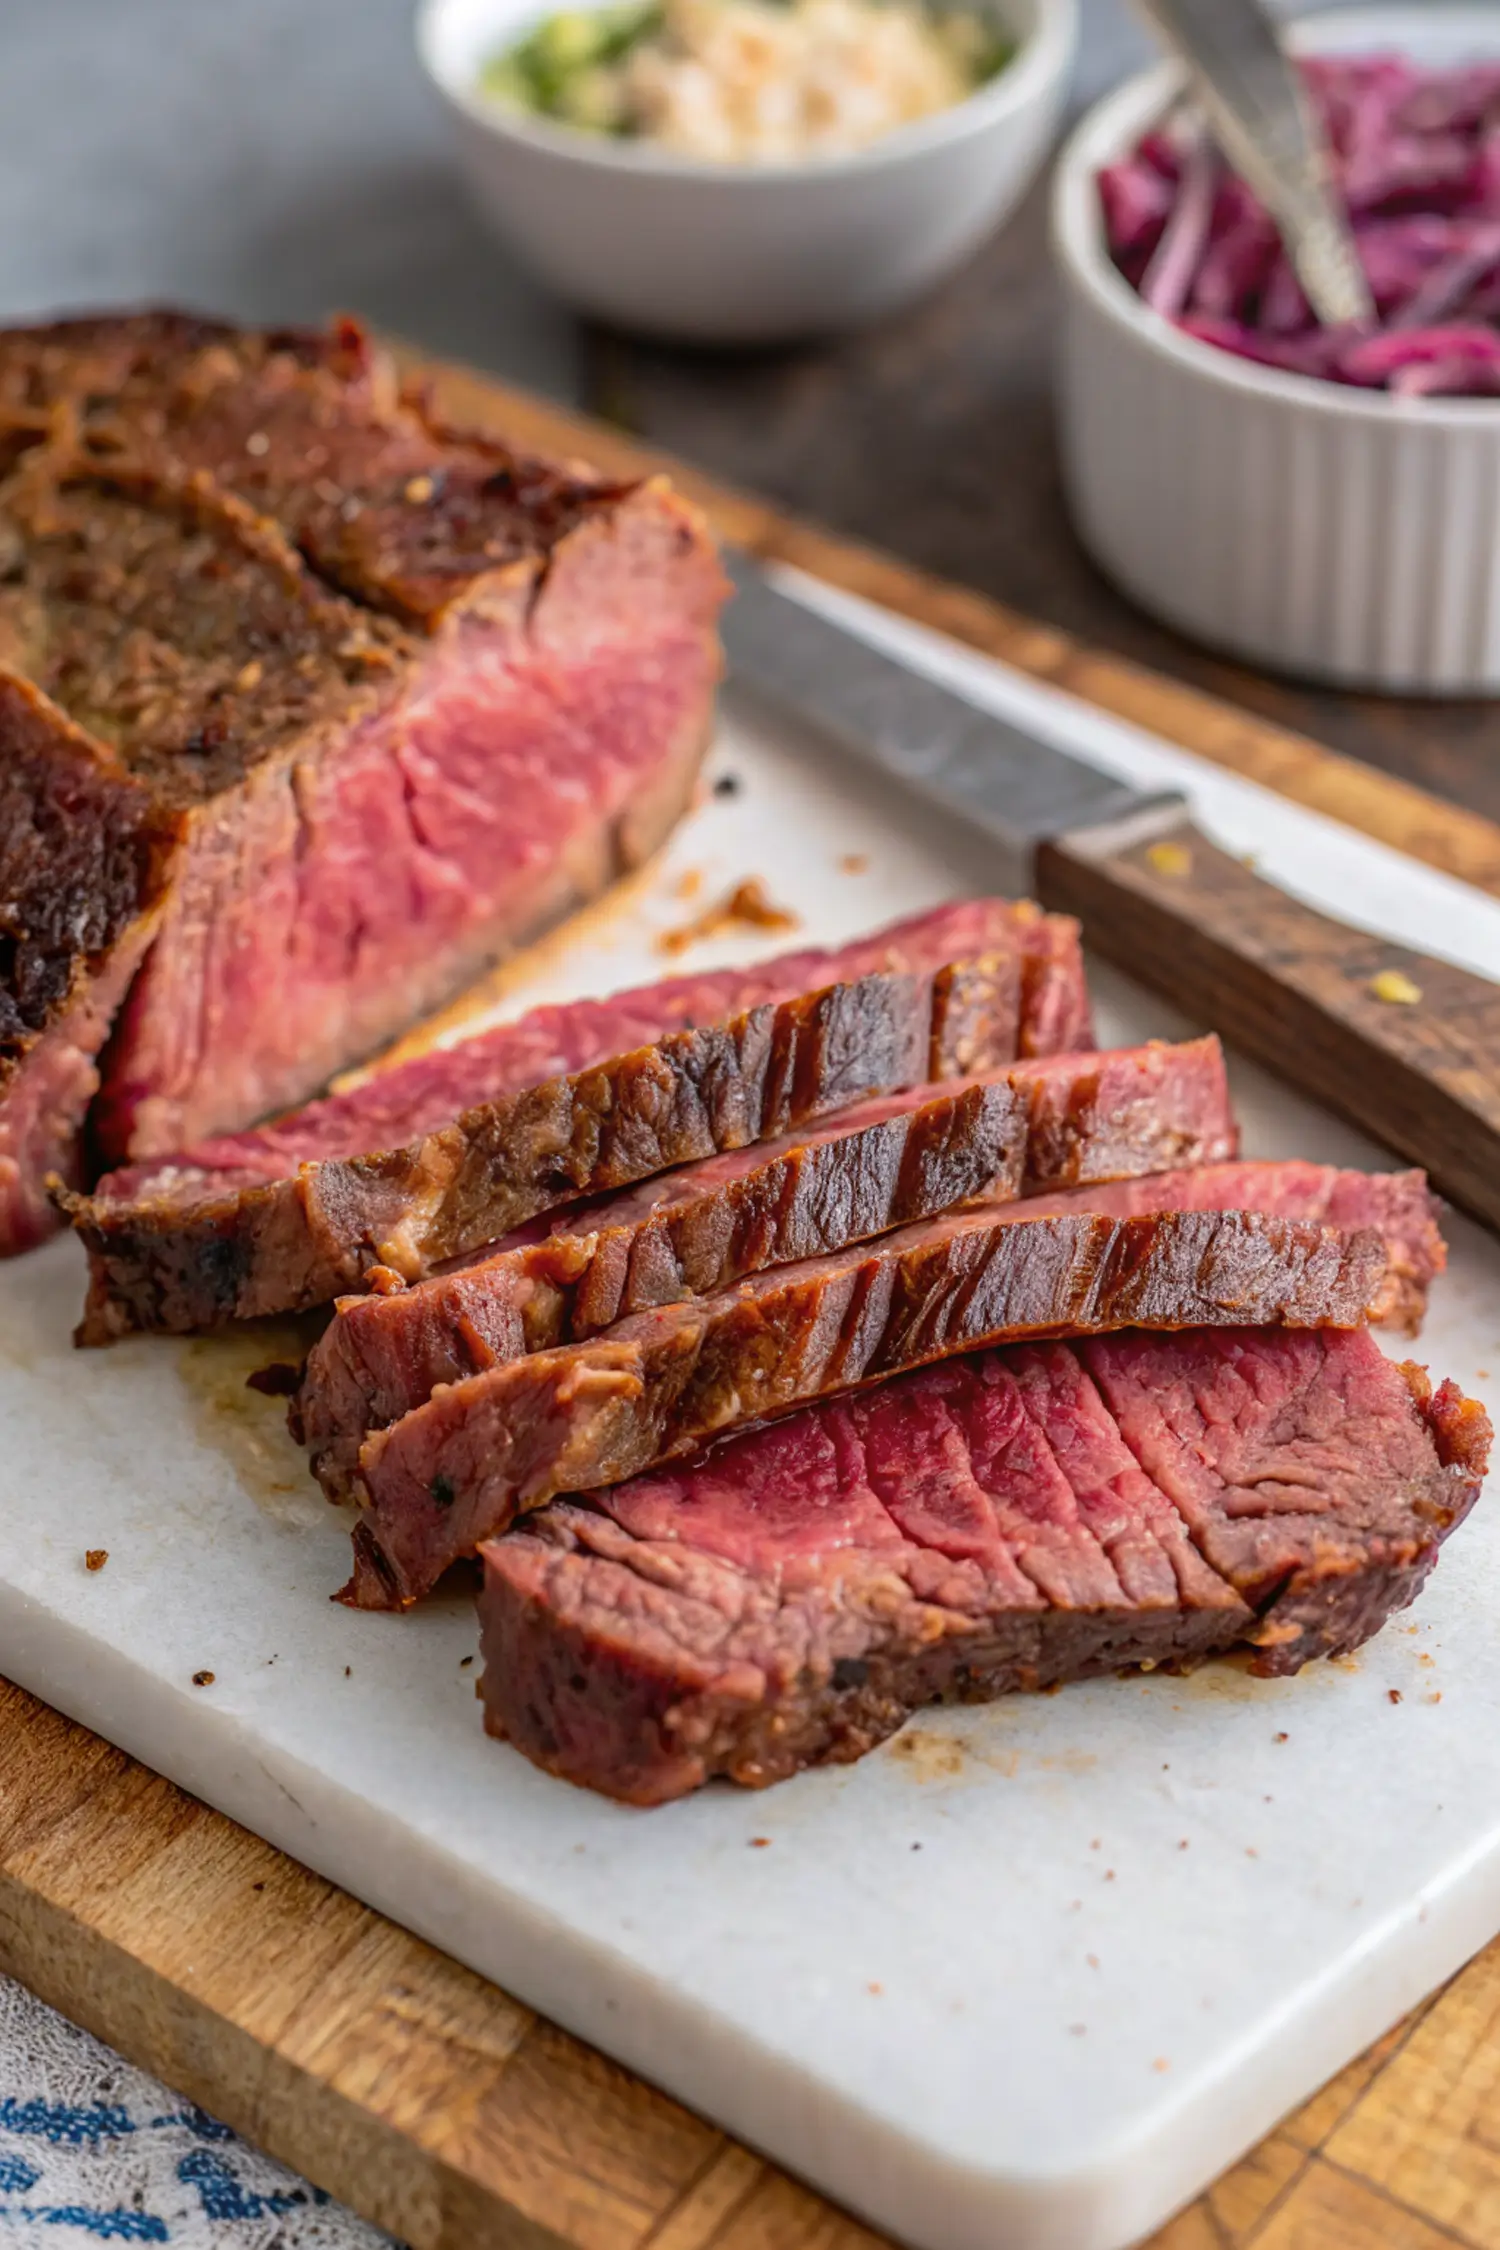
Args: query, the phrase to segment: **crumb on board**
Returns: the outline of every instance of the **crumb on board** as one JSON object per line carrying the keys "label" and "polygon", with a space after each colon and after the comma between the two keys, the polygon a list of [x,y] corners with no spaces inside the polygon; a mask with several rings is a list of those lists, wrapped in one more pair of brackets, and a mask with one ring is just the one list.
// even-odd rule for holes
{"label": "crumb on board", "polygon": [[847,853],[842,855],[838,863],[842,872],[848,875],[856,876],[867,872],[870,863],[868,853]]}
{"label": "crumb on board", "polygon": [[1190,850],[1181,843],[1165,840],[1149,846],[1144,857],[1159,874],[1169,878],[1183,878],[1191,874],[1193,862]]}
{"label": "crumb on board", "polygon": [[206,1687],[214,1684],[216,1676],[212,1670],[206,1669],[201,1669],[192,1675],[192,1684],[198,1687]]}
{"label": "crumb on board", "polygon": [[749,1841],[752,1848],[765,1848],[771,1844],[772,1839],[767,1836],[754,1836]]}
{"label": "crumb on board", "polygon": [[85,1569],[91,1573],[96,1573],[104,1568],[109,1558],[108,1550],[100,1548],[87,1550],[84,1557]]}
{"label": "crumb on board", "polygon": [[716,777],[713,783],[713,793],[716,798],[729,799],[738,795],[742,786],[738,776],[731,772],[726,772]]}
{"label": "crumb on board", "polygon": [[684,871],[674,886],[674,896],[683,901],[689,901],[699,895],[702,889],[704,879],[702,869],[690,868]]}
{"label": "crumb on board", "polygon": [[1289,1734],[1285,1731],[1276,1733],[1273,1737],[1273,1741],[1278,1744],[1285,1744],[1289,1739]]}
{"label": "crumb on board", "polygon": [[460,1668],[468,1668],[474,1663],[475,1659],[472,1653],[463,1657],[460,1661]]}
{"label": "crumb on board", "polygon": [[1394,1705],[1398,1705],[1403,1701],[1402,1692],[1398,1689],[1392,1688],[1387,1691],[1388,1695],[1388,1700]]}
{"label": "crumb on board", "polygon": [[352,1667],[346,1664],[344,1668],[344,1676],[347,1678],[352,1676]]}
{"label": "crumb on board", "polygon": [[658,950],[671,956],[681,953],[692,945],[736,926],[756,928],[774,932],[790,932],[798,927],[798,916],[773,903],[761,878],[752,876],[741,881],[723,898],[687,924],[661,933],[656,941]]}

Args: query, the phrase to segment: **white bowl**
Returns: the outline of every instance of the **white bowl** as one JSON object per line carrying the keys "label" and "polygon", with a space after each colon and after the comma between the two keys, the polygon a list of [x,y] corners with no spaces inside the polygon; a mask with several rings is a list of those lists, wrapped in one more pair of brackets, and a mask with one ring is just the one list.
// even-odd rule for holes
{"label": "white bowl", "polygon": [[694,341],[775,342],[866,323],[917,297],[958,265],[1016,204],[1044,160],[1065,97],[1076,40],[1076,0],[986,0],[1019,46],[1009,65],[967,100],[850,155],[807,163],[754,167],[692,162],[643,143],[598,138],[500,107],[477,94],[481,63],[551,11],[546,0],[423,0],[416,33],[422,63],[450,109],[472,190],[491,228],[542,278],[578,307],[620,325]]}
{"label": "white bowl", "polygon": [[[1140,604],[1186,634],[1257,664],[1344,686],[1433,695],[1491,694],[1500,689],[1500,400],[1399,399],[1271,370],[1190,338],[1143,304],[1108,256],[1094,179],[1101,167],[1128,152],[1181,81],[1170,64],[1134,79],[1097,105],[1074,131],[1060,159],[1053,199],[1053,242],[1064,288],[1060,413],[1065,484],[1079,533],[1101,567]],[[1399,51],[1433,66],[1500,55],[1500,8],[1428,4],[1344,10],[1303,20],[1293,35],[1299,48],[1321,52]]]}

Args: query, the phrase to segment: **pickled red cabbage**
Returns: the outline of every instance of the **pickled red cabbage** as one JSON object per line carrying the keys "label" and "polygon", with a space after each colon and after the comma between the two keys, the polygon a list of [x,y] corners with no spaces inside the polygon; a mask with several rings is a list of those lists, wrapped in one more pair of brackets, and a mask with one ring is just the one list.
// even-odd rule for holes
{"label": "pickled red cabbage", "polygon": [[1314,318],[1267,210],[1226,164],[1201,127],[1155,128],[1126,158],[1099,173],[1098,186],[1109,250],[1119,271],[1150,306],[1190,335],[1242,357],[1303,375],[1404,396],[1500,396],[1500,62],[1428,71],[1394,55],[1308,58],[1301,66],[1327,134],[1334,190],[1345,206],[1376,309],[1375,325],[1322,329]]}

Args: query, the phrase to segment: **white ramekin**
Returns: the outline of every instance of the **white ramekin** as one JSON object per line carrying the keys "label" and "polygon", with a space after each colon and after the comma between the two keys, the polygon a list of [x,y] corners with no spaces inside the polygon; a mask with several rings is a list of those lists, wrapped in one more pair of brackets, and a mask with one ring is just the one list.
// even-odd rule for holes
{"label": "white ramekin", "polygon": [[548,0],[423,0],[417,27],[418,54],[449,111],[471,188],[488,225],[545,281],[581,309],[628,327],[701,342],[770,342],[843,329],[881,317],[924,292],[960,263],[1012,209],[1040,168],[1061,116],[1076,44],[1076,0],[983,0],[1019,39],[1012,63],[968,100],[844,157],[759,167],[691,162],[644,143],[590,136],[479,98],[474,85],[481,62],[548,12]]}
{"label": "white ramekin", "polygon": [[[1399,400],[1270,370],[1189,338],[1144,305],[1107,257],[1095,175],[1132,146],[1181,82],[1170,64],[1134,79],[1097,105],[1077,127],[1060,158],[1053,199],[1053,239],[1064,295],[1059,404],[1065,483],[1078,532],[1101,567],[1140,604],[1189,636],[1261,665],[1344,686],[1429,695],[1491,694],[1500,689],[1500,400]],[[1360,8],[1306,19],[1295,28],[1296,45],[1318,52],[1400,51],[1431,65],[1500,55],[1500,8],[1437,4]]]}

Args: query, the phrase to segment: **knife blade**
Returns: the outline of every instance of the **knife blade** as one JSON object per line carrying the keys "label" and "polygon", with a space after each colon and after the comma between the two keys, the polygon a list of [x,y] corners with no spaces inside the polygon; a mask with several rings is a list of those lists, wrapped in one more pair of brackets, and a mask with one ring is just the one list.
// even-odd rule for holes
{"label": "knife blade", "polygon": [[1037,895],[1048,908],[1077,914],[1092,947],[1334,1111],[1427,1170],[1437,1188],[1492,1225],[1500,1225],[1500,984],[1326,916],[1282,891],[1200,832],[1181,793],[1143,791],[989,713],[775,586],[748,556],[726,558],[736,589],[723,628],[732,682],[836,741],[846,754],[976,828],[996,845],[996,888]]}
{"label": "knife blade", "polygon": [[778,589],[748,557],[733,552],[724,559],[736,590],[721,627],[732,678],[837,741],[846,752],[944,810],[967,819],[995,844],[997,885],[1019,893],[1032,889],[1037,845],[1062,831],[1112,826],[1143,839],[1167,829],[1187,811],[1180,792],[1145,792],[1021,730],[874,647],[866,640]]}

